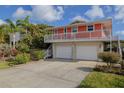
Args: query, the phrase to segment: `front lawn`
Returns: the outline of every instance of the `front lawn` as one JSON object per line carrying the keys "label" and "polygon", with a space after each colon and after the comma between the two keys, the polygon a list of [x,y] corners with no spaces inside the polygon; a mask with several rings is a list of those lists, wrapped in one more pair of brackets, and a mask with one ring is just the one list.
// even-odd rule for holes
{"label": "front lawn", "polygon": [[81,87],[84,88],[82,87],[87,88],[124,88],[124,76],[113,74],[109,73],[97,72],[93,71],[95,72],[90,73],[81,83],[79,87]]}
{"label": "front lawn", "polygon": [[8,62],[1,62],[0,60],[0,69],[9,68],[10,66],[9,67]]}

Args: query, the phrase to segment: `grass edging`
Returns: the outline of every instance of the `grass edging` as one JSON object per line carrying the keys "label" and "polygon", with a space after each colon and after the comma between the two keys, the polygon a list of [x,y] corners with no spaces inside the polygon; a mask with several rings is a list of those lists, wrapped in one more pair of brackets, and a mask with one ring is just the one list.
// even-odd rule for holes
{"label": "grass edging", "polygon": [[82,88],[124,88],[124,76],[120,75],[119,75],[108,73],[98,72],[94,71],[90,73],[81,83],[79,87]]}
{"label": "grass edging", "polygon": [[0,62],[0,69],[3,69],[11,67],[10,66],[9,67],[8,62]]}

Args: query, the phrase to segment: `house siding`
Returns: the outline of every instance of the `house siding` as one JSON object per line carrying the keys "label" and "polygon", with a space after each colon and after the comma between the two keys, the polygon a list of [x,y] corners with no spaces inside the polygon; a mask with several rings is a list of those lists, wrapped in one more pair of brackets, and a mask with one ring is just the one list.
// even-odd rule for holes
{"label": "house siding", "polygon": [[95,26],[95,30],[101,30],[102,26],[100,23],[93,25]]}
{"label": "house siding", "polygon": [[67,27],[67,33],[71,33],[72,32],[72,28],[71,27]]}
{"label": "house siding", "polygon": [[64,33],[64,28],[58,28],[58,34]]}
{"label": "house siding", "polygon": [[91,37],[101,37],[102,35],[102,31],[96,31],[98,32],[93,31],[95,32],[91,32]]}
{"label": "house siding", "polygon": [[83,26],[78,26],[78,32],[88,31],[87,30],[87,29],[86,25],[81,25]]}
{"label": "house siding", "polygon": [[[87,38],[92,37],[90,38],[99,37],[103,37],[110,36],[110,35],[112,31],[111,21],[107,21],[106,23],[95,22],[86,24],[82,24],[69,26],[61,27],[55,27],[57,28],[53,29],[54,33],[52,34],[56,34],[56,32],[58,36],[54,37],[60,39],[65,37],[65,35],[67,39],[69,39],[73,38],[73,34],[70,33],[76,33],[74,32],[73,31],[73,27],[76,26],[77,28],[76,38]],[[88,30],[88,26],[91,25],[93,26],[93,30],[89,31]],[[66,27],[66,32],[67,34],[66,35],[62,33],[65,33],[65,29]]]}

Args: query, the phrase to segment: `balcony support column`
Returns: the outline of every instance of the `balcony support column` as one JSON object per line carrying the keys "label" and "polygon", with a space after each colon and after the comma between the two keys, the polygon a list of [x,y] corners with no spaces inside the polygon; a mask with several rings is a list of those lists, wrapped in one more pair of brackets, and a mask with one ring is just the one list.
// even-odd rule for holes
{"label": "balcony support column", "polygon": [[75,60],[76,58],[76,43],[72,43],[72,59]]}
{"label": "balcony support column", "polygon": [[53,55],[53,58],[56,58],[56,44],[54,43],[53,42],[52,47],[53,53],[52,51]]}

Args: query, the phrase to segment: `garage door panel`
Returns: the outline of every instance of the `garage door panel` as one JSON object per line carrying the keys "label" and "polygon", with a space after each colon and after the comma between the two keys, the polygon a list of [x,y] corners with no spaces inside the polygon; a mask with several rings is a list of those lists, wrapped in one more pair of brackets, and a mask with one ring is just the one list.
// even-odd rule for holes
{"label": "garage door panel", "polygon": [[97,60],[97,46],[77,46],[76,49],[77,52],[76,57],[78,59],[91,60]]}
{"label": "garage door panel", "polygon": [[70,46],[56,46],[56,58],[66,58],[71,59],[72,57],[72,47]]}

